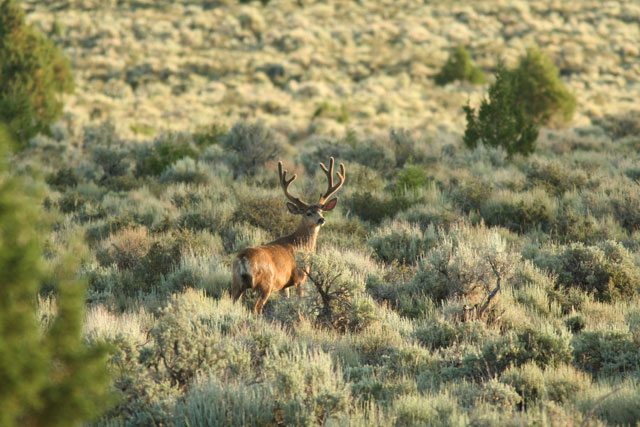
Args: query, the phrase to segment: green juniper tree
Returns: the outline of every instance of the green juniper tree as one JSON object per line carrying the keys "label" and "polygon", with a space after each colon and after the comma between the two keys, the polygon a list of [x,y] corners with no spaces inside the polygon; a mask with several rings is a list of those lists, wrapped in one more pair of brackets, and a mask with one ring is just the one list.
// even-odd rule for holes
{"label": "green juniper tree", "polygon": [[474,109],[468,105],[463,108],[466,114],[467,125],[463,139],[466,146],[473,149],[480,141],[489,146],[503,146],[509,155],[518,153],[527,155],[533,152],[538,134],[538,127],[536,123],[526,112],[523,106],[518,100],[516,89],[519,84],[519,76],[508,71],[504,67],[500,66],[494,83],[489,87],[489,98],[482,101],[477,116]]}
{"label": "green juniper tree", "polygon": [[[74,278],[78,265],[75,256],[68,255],[54,274],[46,269],[43,262],[39,236],[43,223],[36,202],[20,181],[7,175],[4,166],[8,142],[7,131],[0,134],[0,274],[0,385],[0,426],[26,425],[33,426],[63,426],[76,425],[96,415],[110,402],[109,378],[106,368],[107,349],[102,346],[87,347],[83,342],[82,329],[84,298],[84,283]],[[42,328],[36,317],[36,296],[44,280],[53,284],[57,294],[57,315],[48,328]],[[74,253],[79,248],[72,248],[69,253]]]}
{"label": "green juniper tree", "polygon": [[547,55],[534,46],[527,50],[525,55],[521,57],[517,66],[511,73],[515,76],[516,85],[515,90],[519,98],[519,102],[525,110],[526,114],[541,124],[550,125],[560,125],[565,124],[571,120],[577,104],[575,96],[570,93],[559,77],[559,72]]}
{"label": "green juniper tree", "polygon": [[0,0],[0,120],[6,124],[9,131],[16,140],[23,144],[38,133],[49,131],[49,126],[61,116],[63,106],[60,94],[72,92],[74,86],[68,60],[63,56],[60,49],[49,39],[31,25],[26,24],[24,10],[13,0]]}

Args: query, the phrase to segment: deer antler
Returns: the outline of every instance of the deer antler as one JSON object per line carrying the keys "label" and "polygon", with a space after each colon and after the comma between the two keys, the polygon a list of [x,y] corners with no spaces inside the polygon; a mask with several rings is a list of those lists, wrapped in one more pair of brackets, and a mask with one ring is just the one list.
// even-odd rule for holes
{"label": "deer antler", "polygon": [[339,190],[344,183],[346,175],[344,164],[340,163],[341,172],[337,172],[337,174],[339,181],[335,186],[333,182],[334,159],[332,156],[330,159],[330,165],[328,169],[321,161],[320,166],[327,176],[328,180],[328,186],[327,191],[323,194],[321,194],[318,204],[322,205],[334,194]]}
{"label": "deer antler", "polygon": [[297,177],[295,174],[289,179],[286,178],[287,170],[283,170],[282,162],[280,161],[278,164],[278,168],[280,183],[282,187],[286,197],[298,207],[301,208],[308,208],[309,204],[306,203],[300,199],[294,196],[289,193],[288,188],[290,185]]}

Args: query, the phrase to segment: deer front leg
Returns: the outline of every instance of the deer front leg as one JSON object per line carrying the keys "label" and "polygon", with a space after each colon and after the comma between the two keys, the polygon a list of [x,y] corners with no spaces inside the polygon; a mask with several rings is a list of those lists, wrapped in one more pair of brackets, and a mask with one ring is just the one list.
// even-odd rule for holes
{"label": "deer front leg", "polygon": [[296,269],[293,274],[293,282],[296,287],[296,294],[299,296],[304,296],[304,290],[302,289],[302,285],[306,279],[307,275],[306,274],[302,269],[296,268]]}

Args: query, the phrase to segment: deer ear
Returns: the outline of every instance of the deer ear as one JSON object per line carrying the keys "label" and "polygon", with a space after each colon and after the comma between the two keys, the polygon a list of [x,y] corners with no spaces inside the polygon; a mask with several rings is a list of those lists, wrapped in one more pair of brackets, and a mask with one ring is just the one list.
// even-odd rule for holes
{"label": "deer ear", "polygon": [[286,205],[288,209],[291,214],[302,214],[302,212],[299,207],[292,203],[288,202],[287,201]]}
{"label": "deer ear", "polygon": [[330,211],[335,208],[336,205],[338,200],[337,198],[333,198],[324,204],[322,208],[323,211]]}

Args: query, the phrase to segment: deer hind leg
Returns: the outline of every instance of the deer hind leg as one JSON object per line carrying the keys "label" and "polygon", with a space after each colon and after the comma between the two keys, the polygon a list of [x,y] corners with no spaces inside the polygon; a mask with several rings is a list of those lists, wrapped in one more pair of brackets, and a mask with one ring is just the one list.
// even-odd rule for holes
{"label": "deer hind leg", "polygon": [[232,285],[232,294],[233,302],[235,303],[244,293],[246,289],[243,285],[242,283],[238,283],[237,284],[235,280],[234,281]]}
{"label": "deer hind leg", "polygon": [[248,289],[253,288],[253,279],[246,259],[236,259],[233,264],[232,293],[233,301],[236,302],[244,293]]}
{"label": "deer hind leg", "polygon": [[262,314],[263,310],[263,308],[270,295],[271,291],[267,291],[261,291],[261,295],[258,299],[254,308],[254,312],[257,314]]}

